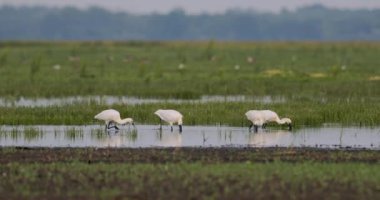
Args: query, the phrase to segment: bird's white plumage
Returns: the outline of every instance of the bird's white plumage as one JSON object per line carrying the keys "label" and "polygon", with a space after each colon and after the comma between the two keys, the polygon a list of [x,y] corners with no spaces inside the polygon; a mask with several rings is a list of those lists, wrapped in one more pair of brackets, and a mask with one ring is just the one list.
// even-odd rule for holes
{"label": "bird's white plumage", "polygon": [[107,124],[110,122],[114,122],[120,124],[133,123],[133,119],[132,118],[128,118],[122,119],[120,118],[120,114],[117,110],[111,109],[107,109],[109,110],[105,110],[97,114],[94,118],[96,119],[105,121],[106,125]]}
{"label": "bird's white plumage", "polygon": [[120,113],[117,111],[113,109],[107,109],[109,110],[104,110],[96,115],[95,114],[95,119],[107,121],[111,121],[120,119]]}
{"label": "bird's white plumage", "polygon": [[[182,122],[183,117],[182,114],[175,110],[165,110],[159,109],[153,114],[156,114],[160,119],[165,121],[169,123],[171,127],[171,131],[173,131],[173,124],[176,123],[178,124],[179,128],[179,132],[182,132],[182,126],[183,120]],[[160,129],[162,129],[162,125],[160,120]]]}
{"label": "bird's white plumage", "polygon": [[249,120],[256,126],[261,126],[266,123],[271,122],[276,122],[279,124],[291,124],[291,120],[288,118],[284,118],[280,119],[276,113],[270,110],[251,110],[245,113],[245,114],[248,120]]}
{"label": "bird's white plumage", "polygon": [[153,113],[160,117],[160,119],[161,119],[167,122],[171,125],[174,123],[178,123],[178,125],[182,125],[182,118],[183,118],[182,114],[175,110],[164,110],[160,109]]}

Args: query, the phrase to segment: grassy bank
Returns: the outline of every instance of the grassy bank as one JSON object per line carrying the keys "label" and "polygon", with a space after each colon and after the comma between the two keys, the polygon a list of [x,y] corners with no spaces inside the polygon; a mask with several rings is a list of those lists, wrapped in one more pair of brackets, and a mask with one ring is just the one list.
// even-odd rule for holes
{"label": "grassy bank", "polygon": [[128,105],[116,104],[112,106],[108,106],[94,103],[84,104],[76,104],[59,106],[39,107],[0,107],[0,124],[17,125],[48,124],[83,125],[87,124],[102,123],[93,119],[94,116],[103,109],[113,108],[119,110],[122,117],[132,117],[139,124],[158,124],[158,118],[153,114],[155,110],[162,108],[170,108],[179,110],[184,116],[184,125],[214,125],[219,124],[237,126],[247,126],[249,123],[244,115],[247,110],[254,109],[269,109],[274,110],[278,113],[280,117],[288,117],[292,119],[295,125],[304,125],[319,126],[325,123],[340,123],[343,125],[355,125],[376,126],[380,125],[380,104],[376,101],[330,101],[326,103],[303,99],[284,103],[269,103],[271,104],[257,103],[228,102],[222,103],[183,103],[179,104],[171,103],[144,104],[138,105]]}
{"label": "grassy bank", "polygon": [[197,98],[202,95],[209,94],[227,95],[231,94],[261,96],[311,97],[326,98],[355,98],[380,97],[380,90],[378,86],[380,79],[380,73],[378,56],[380,51],[380,44],[363,42],[331,43],[296,42],[257,43],[249,42],[242,43],[236,42],[211,42],[52,42],[1,42],[0,57],[0,84],[7,87],[0,87],[0,96],[15,96],[48,97],[87,95],[124,95],[145,97],[176,98]]}
{"label": "grassy bank", "polygon": [[94,164],[74,163],[34,164],[23,165],[15,163],[0,167],[4,179],[0,184],[3,198],[26,198],[30,199],[53,198],[108,199],[112,198],[153,199],[198,199],[202,198],[223,199],[249,199],[253,197],[257,199],[319,199],[323,198],[344,199],[376,199],[380,197],[379,191],[379,181],[380,177],[379,166],[355,163],[345,164],[332,164],[310,163],[291,164],[278,162],[280,163],[262,164],[235,163],[225,164],[202,164],[198,163],[164,164],[155,165],[149,164]]}
{"label": "grassy bank", "polygon": [[209,198],[216,199],[249,199],[253,197],[257,199],[318,199],[322,198],[345,199],[376,199],[380,197],[379,188],[380,175],[378,161],[378,151],[348,151],[280,148],[262,149],[186,149],[179,148],[157,149],[25,149],[5,148],[0,151],[2,164],[0,170],[3,179],[0,183],[0,189],[3,198],[26,198],[30,199],[55,198],[103,199],[116,198],[151,199],[176,199],[180,198],[191,199]]}

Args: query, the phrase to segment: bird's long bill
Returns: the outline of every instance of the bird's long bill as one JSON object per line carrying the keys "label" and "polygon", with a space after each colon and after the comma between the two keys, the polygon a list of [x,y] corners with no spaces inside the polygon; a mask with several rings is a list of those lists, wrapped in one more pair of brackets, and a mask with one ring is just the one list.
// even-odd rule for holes
{"label": "bird's long bill", "polygon": [[182,125],[179,125],[179,132],[182,132]]}
{"label": "bird's long bill", "polygon": [[289,126],[289,131],[292,131],[292,124],[290,122],[288,126]]}

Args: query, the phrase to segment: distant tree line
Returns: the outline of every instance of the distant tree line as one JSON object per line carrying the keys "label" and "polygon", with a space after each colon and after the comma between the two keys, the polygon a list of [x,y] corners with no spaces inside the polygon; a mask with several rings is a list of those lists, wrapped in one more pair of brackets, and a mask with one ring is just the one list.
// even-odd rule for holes
{"label": "distant tree line", "polygon": [[314,5],[291,11],[284,10],[279,13],[261,13],[250,10],[229,10],[222,14],[210,14],[188,15],[183,10],[177,9],[167,14],[159,14],[155,13],[142,15],[135,15],[127,13],[115,13],[96,7],[85,10],[81,10],[71,7],[56,9],[40,7],[18,7],[4,6],[0,8],[0,40],[100,40],[104,39],[113,40],[204,40],[212,39],[221,40],[380,40],[380,9],[374,10],[345,10],[331,9],[318,5]]}

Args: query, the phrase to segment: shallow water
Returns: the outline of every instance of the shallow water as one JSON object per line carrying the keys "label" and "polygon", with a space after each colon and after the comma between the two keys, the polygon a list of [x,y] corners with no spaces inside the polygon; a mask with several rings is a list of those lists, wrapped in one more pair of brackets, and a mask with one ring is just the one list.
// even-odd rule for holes
{"label": "shallow water", "polygon": [[109,105],[116,104],[127,104],[131,105],[151,103],[197,103],[220,102],[257,102],[264,103],[281,102],[285,102],[285,99],[281,97],[272,97],[268,96],[260,97],[250,97],[242,95],[223,96],[215,95],[213,96],[203,96],[199,99],[163,99],[145,98],[141,98],[125,96],[79,96],[72,97],[54,98],[26,98],[22,97],[17,99],[7,98],[0,98],[0,106],[9,107],[43,107],[55,105],[63,105],[77,103],[93,103]]}
{"label": "shallow water", "polygon": [[133,127],[123,127],[118,131],[113,130],[106,132],[103,126],[97,125],[91,125],[89,126],[0,126],[0,146],[46,147],[130,147],[134,148],[155,147],[278,147],[306,147],[329,148],[363,148],[376,150],[380,150],[380,128],[338,127],[306,128],[299,128],[292,132],[271,128],[264,130],[259,129],[257,133],[249,132],[247,127],[235,127],[195,126],[184,126],[184,131],[179,134],[177,126],[172,133],[169,126],[164,126],[162,131],[157,130],[158,126],[146,125],[137,125],[135,130]]}

